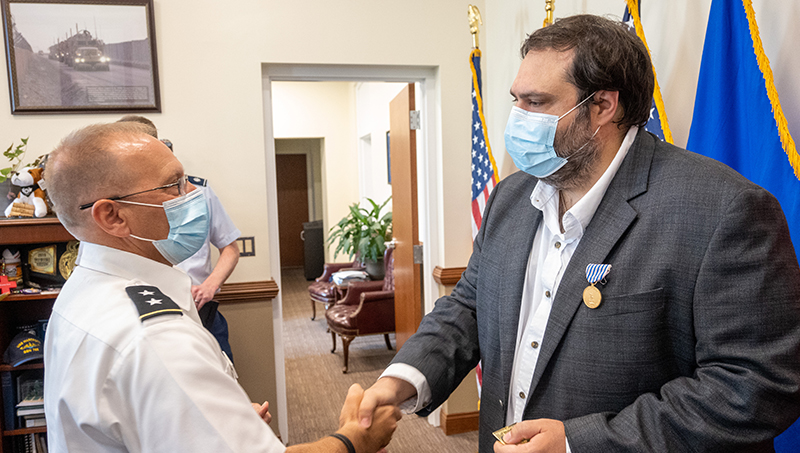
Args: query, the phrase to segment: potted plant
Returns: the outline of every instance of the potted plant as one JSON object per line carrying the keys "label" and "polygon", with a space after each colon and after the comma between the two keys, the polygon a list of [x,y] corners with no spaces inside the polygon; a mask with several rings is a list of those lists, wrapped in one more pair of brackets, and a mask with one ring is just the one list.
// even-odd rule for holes
{"label": "potted plant", "polygon": [[0,183],[4,182],[11,177],[12,173],[18,170],[21,165],[27,146],[28,138],[22,138],[20,144],[15,147],[14,146],[13,142],[3,154],[9,161],[12,165],[8,167],[0,169]]}
{"label": "potted plant", "polygon": [[357,254],[360,260],[364,262],[366,270],[370,277],[376,280],[382,279],[384,275],[383,255],[386,248],[385,242],[391,239],[392,219],[392,212],[387,212],[381,215],[381,211],[392,197],[390,197],[380,205],[366,197],[371,206],[370,210],[360,207],[358,203],[354,203],[349,208],[351,212],[331,228],[327,241],[328,247],[338,241],[334,253],[334,258],[340,253],[347,253],[351,259]]}
{"label": "potted plant", "polygon": [[28,138],[22,138],[20,144],[15,147],[13,142],[3,154],[11,164],[10,167],[0,168],[0,213],[4,210],[11,201],[13,194],[11,190],[11,184],[10,179],[13,173],[17,171],[21,166],[22,162],[27,146]]}

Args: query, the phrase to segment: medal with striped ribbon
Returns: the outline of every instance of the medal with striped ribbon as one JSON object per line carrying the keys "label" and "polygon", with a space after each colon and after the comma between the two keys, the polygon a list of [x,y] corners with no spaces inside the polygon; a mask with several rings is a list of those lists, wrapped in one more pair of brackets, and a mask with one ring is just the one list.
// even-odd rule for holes
{"label": "medal with striped ribbon", "polygon": [[595,285],[600,281],[607,276],[610,271],[612,266],[609,264],[589,264],[586,269],[586,273],[587,281],[591,284],[583,291],[583,301],[588,308],[593,309],[598,308],[602,300],[602,296],[599,290]]}

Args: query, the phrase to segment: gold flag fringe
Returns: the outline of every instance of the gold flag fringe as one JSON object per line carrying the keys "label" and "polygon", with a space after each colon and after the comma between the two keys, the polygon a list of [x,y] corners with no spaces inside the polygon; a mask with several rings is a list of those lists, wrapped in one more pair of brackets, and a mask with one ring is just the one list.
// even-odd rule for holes
{"label": "gold flag fringe", "polygon": [[793,139],[789,131],[787,122],[783,113],[770,65],[769,60],[764,51],[757,24],[754,11],[751,0],[743,0],[743,4],[749,24],[749,27],[755,53],[759,67],[763,75],[766,85],[766,90],[772,106],[772,110],[776,123],[783,148],[794,171],[795,176],[800,180],[800,159]]}
{"label": "gold flag fringe", "polygon": [[[653,64],[654,80],[655,84],[653,96],[658,111],[662,129],[666,141],[672,145],[673,139],[669,125],[663,100],[657,78],[655,67]],[[652,60],[652,56],[648,47],[638,11],[638,0],[626,0],[629,11],[634,21],[636,33],[644,44]]]}

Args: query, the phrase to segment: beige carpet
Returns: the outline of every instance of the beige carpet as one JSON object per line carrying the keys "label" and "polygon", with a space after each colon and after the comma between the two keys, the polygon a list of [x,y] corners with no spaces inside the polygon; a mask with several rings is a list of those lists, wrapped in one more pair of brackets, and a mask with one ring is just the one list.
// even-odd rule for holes
{"label": "beige carpet", "polygon": [[[355,338],[350,346],[349,370],[347,374],[342,373],[343,360],[341,339],[337,339],[336,353],[332,354],[330,350],[332,345],[331,334],[326,332],[327,327],[324,315],[324,306],[318,304],[316,321],[311,320],[311,306],[307,291],[308,282],[304,279],[302,269],[283,269],[281,290],[283,303],[285,355],[287,390],[289,437],[290,445],[316,440],[338,429],[338,415],[348,388],[353,383],[358,383],[365,389],[375,381],[394,356],[394,352],[387,349],[382,335]],[[440,428],[431,426],[426,419],[413,415],[407,415],[401,421],[387,450],[391,453],[439,452],[446,453],[473,453],[477,451],[478,439],[477,431],[453,436],[445,436]],[[394,346],[394,335],[391,339]]]}

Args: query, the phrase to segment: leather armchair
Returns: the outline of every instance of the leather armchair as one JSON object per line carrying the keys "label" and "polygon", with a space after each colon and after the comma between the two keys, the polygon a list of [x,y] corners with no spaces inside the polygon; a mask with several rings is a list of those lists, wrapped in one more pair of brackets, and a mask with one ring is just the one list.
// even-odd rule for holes
{"label": "leather armchair", "polygon": [[316,302],[323,303],[326,310],[335,303],[335,301],[343,296],[340,290],[332,281],[332,275],[336,272],[344,270],[365,270],[357,256],[356,260],[351,263],[326,263],[324,266],[324,273],[309,285],[308,289],[310,297],[312,309],[312,315],[311,320],[315,320],[316,316]]}
{"label": "leather armchair", "polygon": [[348,372],[349,346],[354,337],[368,335],[383,334],[389,351],[393,349],[388,334],[395,331],[393,262],[392,249],[387,249],[384,256],[385,277],[383,281],[357,282],[350,283],[345,296],[326,311],[326,319],[332,336],[333,346],[331,352],[335,353],[337,333],[342,338],[344,360],[343,373]]}

